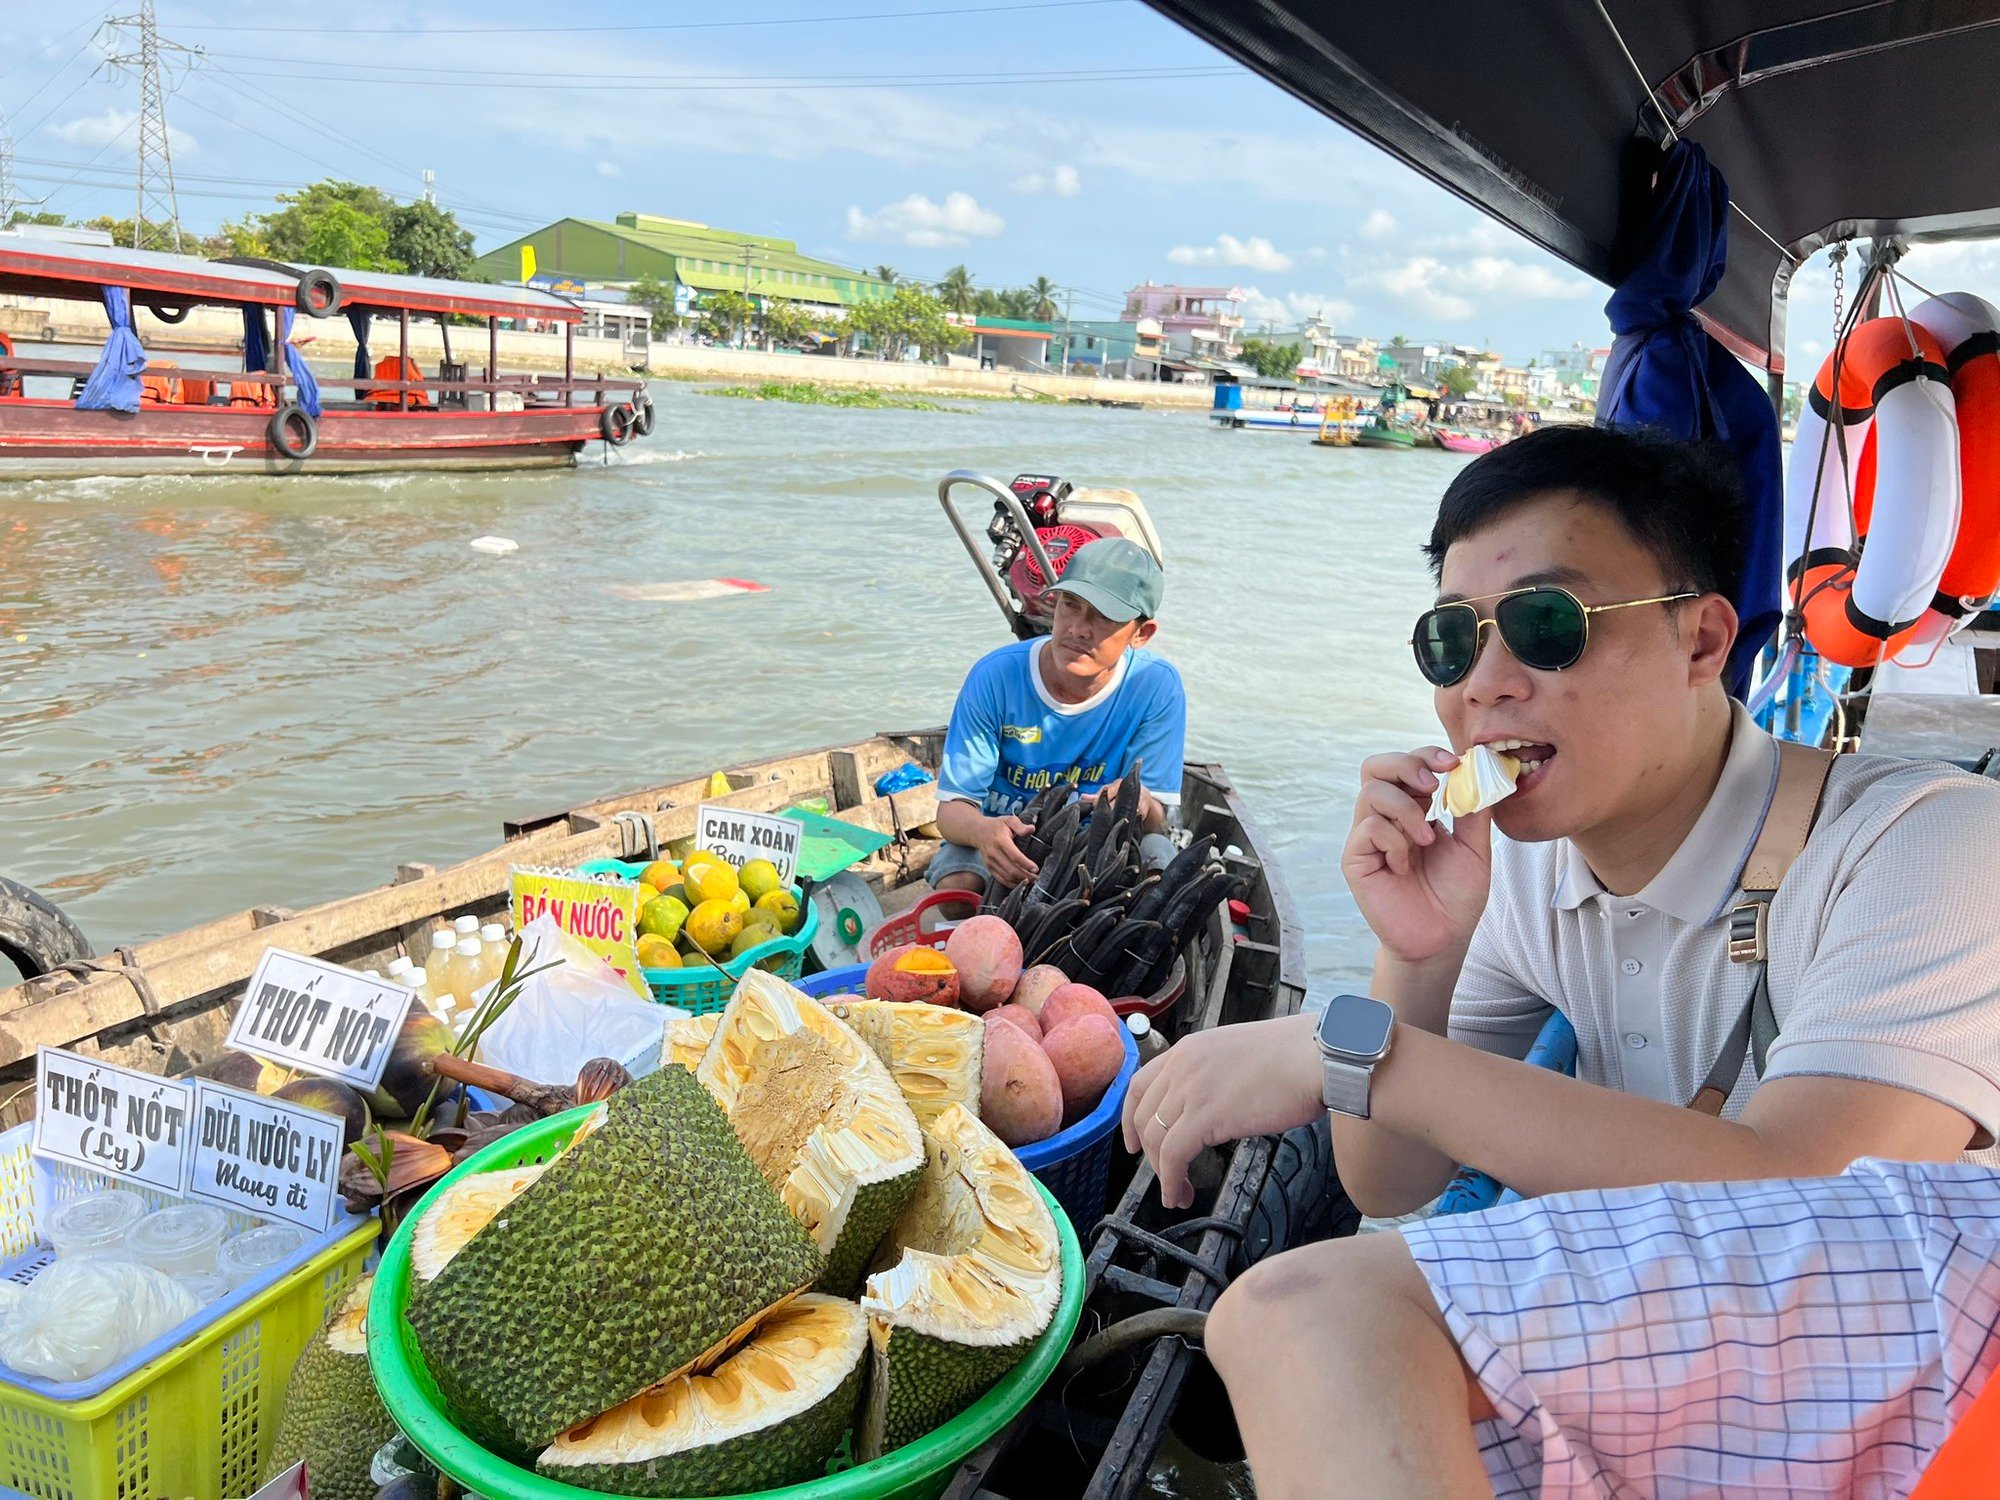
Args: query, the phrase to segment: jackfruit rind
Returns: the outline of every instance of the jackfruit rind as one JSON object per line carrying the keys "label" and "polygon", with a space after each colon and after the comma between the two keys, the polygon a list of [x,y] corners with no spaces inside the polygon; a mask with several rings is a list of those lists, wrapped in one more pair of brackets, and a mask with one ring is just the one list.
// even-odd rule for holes
{"label": "jackfruit rind", "polygon": [[868,1355],[867,1319],[851,1301],[807,1293],[761,1321],[751,1339],[721,1363],[655,1388],[562,1435],[539,1458],[536,1471],[571,1485],[631,1496],[714,1496],[784,1487],[820,1477],[854,1418]]}
{"label": "jackfruit rind", "polygon": [[977,1115],[980,1101],[985,1028],[980,1016],[963,1010],[917,1002],[898,1002],[854,997],[834,1001],[832,1011],[855,1031],[889,1070],[921,1127],[927,1125],[954,1103]]}
{"label": "jackfruit rind", "polygon": [[714,1102],[685,1069],[668,1067],[621,1090],[605,1105],[602,1126],[566,1151],[452,1257],[434,1281],[414,1283],[408,1316],[426,1365],[460,1431],[503,1457],[526,1458],[566,1430],[736,1343],[764,1315],[813,1283],[824,1263],[811,1240],[757,1172]]}
{"label": "jackfruit rind", "polygon": [[828,1262],[815,1290],[852,1296],[874,1251],[908,1200],[925,1160],[921,1129],[888,1069],[849,1027],[816,1001],[765,971],[746,972],[724,1011],[696,1074],[728,1115],[746,1149],[784,1201],[810,1230]]}
{"label": "jackfruit rind", "polygon": [[926,1128],[927,1158],[919,1187],[882,1247],[860,1303],[870,1319],[872,1376],[860,1428],[860,1457],[871,1459],[930,1432],[968,1407],[1026,1355],[1050,1324],[1061,1296],[1060,1240],[1047,1204],[1012,1151],[968,1111],[952,1106]]}
{"label": "jackfruit rind", "polygon": [[410,1249],[411,1274],[419,1283],[434,1280],[459,1250],[546,1171],[544,1164],[529,1165],[470,1175],[451,1184],[430,1204],[413,1228]]}
{"label": "jackfruit rind", "polygon": [[283,1410],[260,1483],[268,1482],[302,1459],[308,1463],[313,1495],[338,1500],[371,1500],[378,1488],[369,1476],[373,1454],[397,1435],[397,1427],[383,1405],[370,1372],[366,1354],[365,1315],[372,1277],[364,1277],[341,1299],[323,1327],[310,1339],[295,1365],[286,1390]]}

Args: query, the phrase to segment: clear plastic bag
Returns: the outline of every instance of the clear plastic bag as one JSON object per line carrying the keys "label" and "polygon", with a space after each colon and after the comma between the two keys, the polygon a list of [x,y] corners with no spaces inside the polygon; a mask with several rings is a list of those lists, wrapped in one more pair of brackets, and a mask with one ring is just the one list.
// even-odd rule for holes
{"label": "clear plastic bag", "polygon": [[668,1018],[685,1013],[637,997],[628,983],[604,961],[562,932],[551,917],[543,916],[521,929],[523,970],[556,960],[556,966],[528,978],[511,1006],[480,1036],[478,1060],[543,1084],[568,1084],[586,1061],[602,1056],[621,1060],[644,1051],[657,1055]]}
{"label": "clear plastic bag", "polygon": [[124,1258],[94,1258],[57,1261],[36,1277],[0,1321],[0,1361],[22,1373],[61,1383],[86,1379],[115,1364],[196,1313],[199,1304],[188,1290],[152,1267]]}

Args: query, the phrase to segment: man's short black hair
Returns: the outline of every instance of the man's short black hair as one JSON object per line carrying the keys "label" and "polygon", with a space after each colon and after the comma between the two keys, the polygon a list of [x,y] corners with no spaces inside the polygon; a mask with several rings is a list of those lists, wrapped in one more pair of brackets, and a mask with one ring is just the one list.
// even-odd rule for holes
{"label": "man's short black hair", "polygon": [[1473,461],[1456,476],[1444,494],[1425,553],[1436,578],[1450,546],[1531,500],[1554,492],[1571,491],[1610,510],[1633,538],[1658,560],[1667,588],[1689,587],[1734,598],[1741,579],[1744,539],[1740,482],[1733,462],[1721,448],[1643,432],[1567,424],[1546,427],[1508,442]]}

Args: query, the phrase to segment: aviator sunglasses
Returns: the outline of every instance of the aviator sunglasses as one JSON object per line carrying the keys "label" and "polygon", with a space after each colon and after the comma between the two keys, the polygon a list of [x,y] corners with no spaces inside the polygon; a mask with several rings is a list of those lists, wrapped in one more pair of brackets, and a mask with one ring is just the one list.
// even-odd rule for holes
{"label": "aviator sunglasses", "polygon": [[[1589,607],[1564,588],[1543,585],[1437,605],[1419,616],[1411,642],[1420,671],[1434,686],[1449,687],[1468,675],[1479,655],[1484,627],[1491,622],[1511,654],[1526,667],[1544,671],[1561,671],[1575,665],[1587,647],[1591,615],[1700,597],[1693,590]],[[1481,618],[1475,605],[1490,599],[1493,603],[1490,622]]]}

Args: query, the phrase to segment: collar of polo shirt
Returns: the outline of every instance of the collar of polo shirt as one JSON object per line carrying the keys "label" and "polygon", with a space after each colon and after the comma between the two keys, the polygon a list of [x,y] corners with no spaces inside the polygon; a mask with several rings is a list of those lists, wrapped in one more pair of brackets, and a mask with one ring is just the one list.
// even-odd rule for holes
{"label": "collar of polo shirt", "polygon": [[[1732,703],[1731,744],[1717,787],[1693,828],[1665,866],[1643,889],[1631,896],[1610,899],[1642,906],[1691,924],[1704,925],[1719,919],[1737,897],[1744,868],[1777,785],[1778,755],[1776,741],[1758,726],[1740,703]],[[1574,910],[1595,897],[1608,894],[1572,841],[1563,841],[1561,871],[1551,903],[1558,910]]]}

